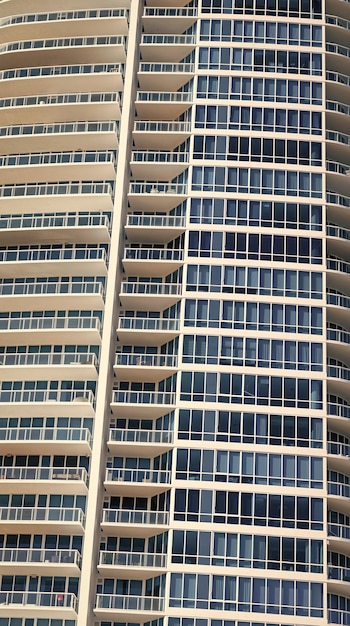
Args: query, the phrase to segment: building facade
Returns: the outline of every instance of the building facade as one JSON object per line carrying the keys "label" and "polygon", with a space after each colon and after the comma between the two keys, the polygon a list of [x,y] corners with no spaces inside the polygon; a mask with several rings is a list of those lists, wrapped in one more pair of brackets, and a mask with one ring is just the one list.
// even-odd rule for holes
{"label": "building facade", "polygon": [[301,626],[350,625],[350,0],[0,0],[0,626]]}

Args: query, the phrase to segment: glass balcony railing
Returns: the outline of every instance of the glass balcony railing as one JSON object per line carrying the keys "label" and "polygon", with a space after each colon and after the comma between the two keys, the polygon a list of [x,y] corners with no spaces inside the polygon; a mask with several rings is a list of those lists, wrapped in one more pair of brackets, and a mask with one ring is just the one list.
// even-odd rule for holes
{"label": "glass balcony railing", "polygon": [[73,402],[76,403],[80,402],[85,403],[89,403],[94,406],[95,400],[93,393],[89,390],[78,391],[56,390],[22,390],[8,389],[10,390],[0,391],[0,403],[49,403],[54,402],[69,403]]}
{"label": "glass balcony railing", "polygon": [[6,442],[23,442],[27,443],[34,442],[62,442],[67,443],[71,442],[78,443],[86,442],[91,449],[92,441],[92,436],[90,432],[87,428],[26,428],[20,427],[18,428],[0,428],[0,441],[3,445]]}
{"label": "glass balcony railing", "polygon": [[35,481],[52,481],[56,480],[65,481],[83,481],[87,486],[88,482],[88,474],[85,468],[79,467],[15,467],[0,466],[0,480]]}
{"label": "glass balcony railing", "polygon": [[[171,283],[145,283],[137,282],[133,283],[129,282],[123,282],[121,285],[121,290],[122,294],[154,295],[157,296],[165,295],[169,295],[180,296],[182,292],[182,285]],[[0,293],[1,296],[1,290]]]}
{"label": "glass balcony railing", "polygon": [[146,553],[128,552],[123,552],[101,551],[99,557],[99,567],[104,565],[111,566],[135,567],[152,568],[165,568],[167,563],[167,554]]}
{"label": "glass balcony railing", "polygon": [[69,133],[73,134],[82,133],[102,133],[111,132],[118,135],[119,125],[117,121],[105,122],[72,122],[53,124],[38,124],[10,126],[4,126],[0,128],[0,137],[23,137],[44,135]]}
{"label": "glass balcony railing", "polygon": [[130,391],[114,390],[112,397],[112,403],[140,404],[144,404],[151,405],[149,404],[164,405],[166,406],[175,404],[175,393],[171,392],[156,392]]}
{"label": "glass balcony railing", "polygon": [[117,482],[138,483],[142,483],[159,484],[170,485],[171,479],[171,472],[166,470],[129,469],[123,468],[124,469],[108,468],[106,469],[105,480],[107,482]]}
{"label": "glass balcony railing", "polygon": [[102,523],[134,524],[136,525],[167,526],[169,523],[169,513],[165,511],[150,511],[115,509],[103,509]]}
{"label": "glass balcony railing", "polygon": [[345,114],[343,115],[349,116],[350,112],[350,105],[345,104],[337,101],[333,101],[327,100],[326,103],[326,110],[328,111],[332,111],[338,113]]}
{"label": "glass balcony railing", "polygon": [[[126,443],[124,442],[139,444],[137,443],[155,444],[159,443],[164,444],[173,444],[174,435],[173,431],[152,430],[132,429],[123,429],[111,428],[109,431],[109,441],[114,442]],[[0,432],[0,441],[1,439],[1,430]]]}
{"label": "glass balcony railing", "polygon": [[145,6],[144,8],[143,17],[196,17],[198,12],[196,7],[172,8],[157,8]]}
{"label": "glass balcony railing", "polygon": [[350,30],[350,21],[344,19],[334,15],[325,15],[326,23],[327,24],[338,26],[345,29]]}
{"label": "glass balcony railing", "polygon": [[48,366],[81,365],[91,365],[97,368],[98,366],[98,360],[96,354],[91,352],[80,352],[64,353],[60,352],[38,353],[31,353],[26,352],[22,353],[14,353],[0,354],[0,372],[2,367],[17,366]]}
{"label": "glass balcony railing", "polygon": [[350,86],[350,76],[345,75],[337,72],[326,71],[326,80],[329,81],[338,83],[343,85]]}
{"label": "glass balcony railing", "polygon": [[100,319],[95,317],[44,317],[40,318],[34,317],[23,318],[19,317],[17,318],[0,318],[0,332],[20,331],[27,330],[31,331],[44,330],[90,330],[95,329],[101,334],[102,326]]}
{"label": "glass balcony railing", "polygon": [[75,20],[118,17],[127,17],[129,13],[127,9],[95,9],[91,10],[60,11],[56,12],[42,12],[33,14],[17,15],[6,17],[0,20],[0,27],[17,24],[22,24],[53,21]]}
{"label": "glass balcony railing", "polygon": [[21,68],[19,69],[8,69],[0,72],[0,80],[5,80],[21,78],[45,77],[54,76],[56,77],[61,76],[101,73],[105,72],[110,73],[123,73],[124,64],[76,64],[74,65],[50,66]]}
{"label": "glass balcony railing", "polygon": [[0,109],[3,108],[26,107],[32,106],[72,104],[88,104],[111,103],[120,103],[120,97],[118,92],[111,92],[97,93],[86,93],[54,94],[30,96],[21,97],[1,98],[0,101]]}
{"label": "glass balcony railing", "polygon": [[2,548],[0,551],[0,563],[5,564],[54,564],[75,565],[81,569],[81,554],[76,550],[64,550],[42,549],[14,549]]}
{"label": "glass balcony railing", "polygon": [[340,403],[332,402],[328,402],[327,405],[327,412],[328,416],[334,416],[343,418],[348,419],[350,418],[350,405]]}
{"label": "glass balcony railing", "polygon": [[116,355],[115,362],[115,366],[125,366],[148,367],[168,367],[173,368],[177,367],[178,359],[177,355],[147,354],[138,354],[120,353]]}
{"label": "glass balcony railing", "polygon": [[328,525],[328,537],[331,538],[339,538],[343,539],[350,540],[350,528],[348,525],[329,522]]}
{"label": "glass balcony railing", "polygon": [[350,263],[345,262],[340,259],[327,258],[326,265],[328,270],[336,271],[341,273],[350,274]]}
{"label": "glass balcony railing", "polygon": [[33,153],[12,155],[8,155],[0,157],[0,167],[20,166],[66,164],[105,163],[111,163],[115,165],[116,159],[115,154],[110,151],[78,151],[76,152],[55,152]]}
{"label": "glass balcony railing", "polygon": [[327,444],[327,450],[328,454],[339,456],[342,456],[350,459],[350,445],[338,442],[332,441],[328,441]]}
{"label": "glass balcony railing", "polygon": [[333,341],[342,343],[346,344],[350,344],[350,333],[342,330],[330,328],[327,328],[327,340],[329,341]]}
{"label": "glass balcony railing", "polygon": [[148,318],[126,317],[119,317],[118,324],[118,328],[123,330],[152,331],[166,332],[167,331],[179,331],[180,324],[178,319],[156,318]]}
{"label": "glass balcony railing", "polygon": [[40,215],[34,214],[10,215],[0,216],[0,230],[20,230],[29,229],[31,230],[36,228],[40,229],[59,228],[78,228],[89,227],[93,228],[104,227],[109,231],[111,230],[111,224],[108,216],[100,213],[91,213],[83,214],[77,213],[72,215],[68,213],[55,213],[51,214],[44,214]]}
{"label": "glass balcony railing", "polygon": [[77,37],[48,39],[40,39],[17,41],[0,46],[0,54],[18,51],[40,50],[62,48],[74,49],[75,47],[96,46],[100,48],[102,46],[113,46],[117,45],[125,47],[127,38],[124,36],[100,36],[96,37]]}
{"label": "glass balcony railing", "polygon": [[[175,132],[186,133],[191,133],[191,122],[166,122],[140,121],[136,120],[134,124],[134,132],[160,132],[171,133]],[[1,135],[1,128],[0,130],[0,137]]]}
{"label": "glass balcony railing", "polygon": [[70,608],[76,612],[77,612],[78,602],[77,598],[74,594],[68,593],[30,592],[15,591],[9,592],[0,591],[0,604],[9,607],[12,605],[23,605],[23,607],[31,606],[52,608],[59,607]]}
{"label": "glass balcony railing", "polygon": [[327,204],[340,205],[340,206],[349,207],[350,209],[350,197],[340,195],[335,193],[329,192],[327,192]]}
{"label": "glass balcony railing", "polygon": [[39,522],[54,522],[67,523],[69,522],[78,523],[84,526],[85,522],[85,515],[82,509],[78,508],[51,508],[13,507],[0,507],[0,522]]}
{"label": "glass balcony railing", "polygon": [[12,185],[3,185],[0,189],[0,198],[19,198],[47,196],[84,195],[89,195],[102,194],[109,195],[113,200],[113,188],[111,184],[107,182],[91,182],[44,183]]}
{"label": "glass balcony railing", "polygon": [[337,162],[331,161],[327,161],[326,164],[326,171],[329,172],[350,176],[350,164],[345,164]]}
{"label": "glass balcony railing", "polygon": [[[174,216],[140,215],[128,214],[127,217],[126,227],[136,227],[163,228],[185,228],[186,224],[186,216]],[[0,219],[0,229],[1,227],[1,217]]]}
{"label": "glass balcony railing", "polygon": [[333,141],[339,143],[343,145],[350,145],[350,135],[332,131],[326,131],[326,140],[331,141]]}
{"label": "glass balcony railing", "polygon": [[328,495],[332,495],[349,499],[350,497],[350,484],[332,481],[327,481],[327,491]]}
{"label": "glass balcony railing", "polygon": [[[149,44],[154,45],[173,45],[171,46],[180,45],[195,45],[197,40],[196,35],[194,34],[168,34],[164,35],[152,34],[143,34],[141,40],[141,45]],[[0,50],[1,53],[1,47]]]}
{"label": "glass balcony railing", "polygon": [[350,58],[350,48],[336,44],[332,43],[326,43],[326,52],[334,53],[340,55]]}
{"label": "glass balcony railing", "polygon": [[188,192],[188,186],[185,184],[177,184],[157,182],[153,183],[137,183],[131,182],[129,188],[129,193],[134,194],[165,194],[186,195]]}
{"label": "glass balcony railing", "polygon": [[169,164],[188,163],[189,159],[188,153],[184,152],[163,152],[159,151],[155,152],[151,151],[132,151],[131,162],[144,163]]}
{"label": "glass balcony railing", "polygon": [[[142,91],[138,91],[137,94],[136,101],[143,102],[180,102],[191,103],[193,99],[193,95],[189,92],[170,92]],[[0,101],[0,107],[1,105],[1,99]]]}
{"label": "glass balcony railing", "polygon": [[75,294],[88,295],[99,295],[104,297],[105,293],[104,286],[99,281],[91,282],[59,282],[35,283],[10,281],[9,283],[0,283],[0,296],[15,296],[38,295],[71,295]]}
{"label": "glass balcony railing", "polygon": [[145,62],[140,62],[138,70],[140,72],[153,73],[151,72],[160,73],[194,73],[195,69],[195,65],[192,63],[167,63]]}
{"label": "glass balcony railing", "polygon": [[107,595],[97,594],[96,599],[96,605],[95,609],[104,609],[126,611],[149,612],[164,612],[164,599],[162,598],[125,595]]}
{"label": "glass balcony railing", "polygon": [[[124,260],[147,261],[183,261],[183,250],[179,249],[153,248],[134,248],[126,246],[124,250]],[[1,254],[0,259],[1,261]]]}
{"label": "glass balcony railing", "polygon": [[95,260],[100,260],[107,264],[107,253],[104,247],[84,247],[60,248],[51,247],[47,249],[38,246],[37,248],[23,249],[17,249],[11,250],[7,249],[3,250],[0,249],[0,262],[5,263],[28,262],[38,262],[42,261],[46,262],[57,261],[75,261],[82,260],[86,261]]}
{"label": "glass balcony railing", "polygon": [[326,234],[330,237],[334,237],[350,241],[350,231],[349,229],[345,229],[334,225],[327,225]]}
{"label": "glass balcony railing", "polygon": [[328,580],[331,581],[333,580],[345,582],[349,583],[350,581],[350,568],[343,567],[330,564],[328,564]]}
{"label": "glass balcony railing", "polygon": [[350,381],[350,368],[339,366],[331,365],[327,365],[327,377],[332,378],[340,379],[341,380]]}

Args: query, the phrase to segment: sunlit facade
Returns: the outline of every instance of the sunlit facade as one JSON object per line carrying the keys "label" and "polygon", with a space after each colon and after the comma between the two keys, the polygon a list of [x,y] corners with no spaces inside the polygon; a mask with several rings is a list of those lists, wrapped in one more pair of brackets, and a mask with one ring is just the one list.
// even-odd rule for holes
{"label": "sunlit facade", "polygon": [[303,626],[350,625],[350,1],[344,0],[0,0],[0,626]]}

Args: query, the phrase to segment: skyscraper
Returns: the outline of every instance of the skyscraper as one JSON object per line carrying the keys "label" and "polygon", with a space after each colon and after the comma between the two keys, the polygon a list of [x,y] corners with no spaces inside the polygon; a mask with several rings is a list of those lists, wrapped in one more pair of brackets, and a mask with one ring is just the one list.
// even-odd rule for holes
{"label": "skyscraper", "polygon": [[0,30],[0,626],[301,626],[350,625],[350,0],[0,0]]}

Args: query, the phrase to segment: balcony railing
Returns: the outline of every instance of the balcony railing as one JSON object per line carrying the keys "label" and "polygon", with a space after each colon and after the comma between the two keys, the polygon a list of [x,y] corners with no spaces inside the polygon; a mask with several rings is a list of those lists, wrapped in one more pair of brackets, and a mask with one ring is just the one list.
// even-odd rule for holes
{"label": "balcony railing", "polygon": [[350,368],[339,366],[332,365],[328,365],[327,368],[327,377],[350,381]]}
{"label": "balcony railing", "polygon": [[330,43],[326,43],[326,52],[334,53],[340,55],[350,58],[350,49],[347,47],[336,44]]}
{"label": "balcony railing", "polygon": [[326,131],[326,140],[331,141],[333,141],[339,143],[343,145],[350,145],[350,135],[332,131]]}
{"label": "balcony railing", "polygon": [[0,262],[7,263],[45,261],[45,262],[56,261],[65,261],[70,260],[74,261],[81,260],[87,261],[92,260],[101,260],[107,263],[107,254],[105,248],[89,246],[75,247],[69,247],[57,248],[53,246],[48,248],[39,246],[28,249],[10,249],[0,250]]}
{"label": "balcony railing", "polygon": [[65,523],[70,522],[85,524],[85,514],[80,508],[38,508],[24,507],[20,508],[14,507],[0,507],[0,521],[3,522],[55,522]]}
{"label": "balcony railing", "polygon": [[346,308],[350,308],[350,298],[347,297],[340,294],[327,293],[327,304],[330,305],[338,307]]}
{"label": "balcony railing", "polygon": [[78,151],[76,152],[53,152],[33,153],[12,155],[0,156],[0,167],[10,167],[38,165],[54,165],[96,163],[111,163],[115,166],[115,156],[113,152],[109,151]]}
{"label": "balcony railing", "polygon": [[[157,121],[159,122],[149,121],[141,121],[137,120],[134,124],[134,132],[163,132],[170,133],[175,132],[186,133],[190,133],[191,129],[191,122],[172,122],[174,121],[165,122]],[[0,137],[1,135],[1,128],[0,130]]]}
{"label": "balcony railing", "polygon": [[128,552],[121,552],[101,551],[99,558],[99,565],[121,566],[130,567],[160,568],[165,568],[167,563],[167,554],[144,553]]}
{"label": "balcony railing", "polygon": [[106,92],[100,93],[94,92],[92,93],[52,94],[22,97],[2,98],[0,100],[0,108],[26,107],[29,106],[67,104],[82,104],[115,103],[120,103],[120,97],[118,92]]}
{"label": "balcony railing", "polygon": [[52,481],[56,480],[67,481],[82,481],[86,484],[88,484],[88,474],[85,468],[79,467],[14,467],[0,466],[0,480],[34,481]]}
{"label": "balcony railing", "polygon": [[[152,34],[143,34],[141,40],[141,45],[147,44],[158,45],[196,45],[196,34],[180,34],[182,35],[174,34],[175,35],[169,34],[164,35]],[[1,53],[1,47],[0,50]]]}
{"label": "balcony railing", "polygon": [[0,20],[0,27],[15,24],[32,23],[40,23],[50,21],[73,20],[89,19],[117,17],[127,17],[129,13],[127,9],[95,9],[91,10],[65,11],[51,12],[42,12],[33,14],[19,15],[15,15],[10,17],[6,17]]}
{"label": "balcony railing", "polygon": [[326,71],[326,80],[339,83],[340,84],[348,86],[350,85],[350,77],[346,75],[336,72],[334,72]]}
{"label": "balcony railing", "polygon": [[134,194],[167,194],[186,195],[188,192],[188,186],[184,184],[177,184],[157,182],[153,183],[135,183],[131,182],[129,189],[129,193]]}
{"label": "balcony railing", "polygon": [[350,529],[349,525],[330,522],[328,524],[328,537],[331,538],[338,538],[343,539],[350,540]]}
{"label": "balcony railing", "polygon": [[328,495],[333,495],[343,497],[349,499],[350,497],[350,484],[341,483],[339,482],[334,482],[328,481],[327,484],[327,491]]}
{"label": "balcony railing", "polygon": [[5,216],[0,216],[0,229],[5,230],[17,230],[41,228],[47,229],[50,228],[63,228],[104,227],[110,232],[111,226],[108,216],[100,213],[92,213],[80,214],[78,213],[74,215],[56,213],[58,214],[41,215],[29,214]]}
{"label": "balcony railing", "polygon": [[345,164],[337,162],[331,161],[327,161],[326,164],[326,171],[329,172],[345,175],[349,176],[350,174],[350,164]]}
{"label": "balcony railing", "polygon": [[108,482],[126,482],[131,484],[134,483],[141,483],[160,484],[169,485],[171,481],[171,472],[167,470],[158,470],[136,469],[128,469],[106,468],[105,480]]}
{"label": "balcony railing", "polygon": [[117,135],[119,128],[117,121],[105,121],[103,122],[71,122],[52,124],[37,124],[10,126],[4,126],[0,128],[0,137],[22,137],[69,133],[75,134],[80,133],[102,133],[111,132]]}
{"label": "balcony railing", "polygon": [[155,8],[146,6],[144,9],[143,16],[146,17],[197,17],[197,8],[193,7],[175,8]]}
{"label": "balcony railing", "polygon": [[143,261],[183,261],[183,250],[179,249],[153,248],[137,248],[125,247],[124,252],[124,258],[128,260]]}
{"label": "balcony railing", "polygon": [[0,318],[0,331],[10,332],[11,331],[22,331],[27,330],[31,331],[44,330],[90,330],[95,329],[101,334],[102,325],[100,319],[95,317],[44,317],[42,318],[30,317],[28,318]]}
{"label": "balcony railing", "polygon": [[182,285],[171,283],[144,283],[138,282],[134,283],[130,282],[122,282],[121,287],[121,292],[124,294],[154,295],[169,295],[180,296],[182,292]]}
{"label": "balcony railing", "polygon": [[166,63],[144,62],[140,62],[138,72],[144,72],[151,73],[149,72],[162,73],[193,73],[195,70],[195,65],[192,63]]}
{"label": "balcony railing", "polygon": [[113,200],[113,188],[111,184],[106,182],[95,182],[52,183],[23,184],[17,185],[3,185],[0,189],[0,198],[28,197],[49,196],[84,195],[104,194],[109,195]]}
{"label": "balcony railing", "polygon": [[345,262],[339,259],[327,258],[327,269],[348,274],[350,274],[350,263]]}
{"label": "balcony railing", "polygon": [[117,45],[125,47],[126,45],[126,36],[100,36],[98,37],[73,37],[49,39],[37,39],[11,42],[4,45],[0,46],[0,54],[18,51],[41,50],[61,48],[67,48],[71,49],[76,47],[97,46],[108,46]]}
{"label": "balcony railing", "polygon": [[56,390],[21,390],[12,389],[4,391],[0,391],[0,403],[36,403],[59,402],[66,403],[77,402],[90,403],[93,407],[95,404],[95,399],[93,393],[89,390],[76,391]]}
{"label": "balcony railing", "polygon": [[337,101],[333,101],[327,100],[326,103],[326,109],[327,111],[331,111],[343,114],[348,116],[350,111],[350,106],[346,104]]}
{"label": "balcony railing", "polygon": [[[173,92],[141,91],[137,91],[137,101],[142,102],[180,102],[191,103],[193,99],[192,93],[188,92]],[[1,99],[0,101],[0,107],[1,105]]]}
{"label": "balcony railing", "polygon": [[0,72],[0,80],[5,80],[21,78],[25,78],[57,76],[63,76],[99,73],[123,73],[123,64],[116,64],[106,63],[104,64],[86,64],[64,65],[52,66],[32,67],[16,69],[7,69]]}
{"label": "balcony railing", "polygon": [[156,525],[167,526],[169,523],[169,513],[165,511],[145,511],[135,510],[113,509],[103,509],[102,523],[134,524],[139,525]]}
{"label": "balcony railing", "polygon": [[331,192],[327,192],[327,203],[329,204],[338,205],[350,208],[350,197],[348,197],[337,194]]}
{"label": "balcony railing", "polygon": [[335,580],[349,583],[350,581],[350,568],[343,567],[330,564],[328,564],[328,581]]}
{"label": "balcony railing", "polygon": [[133,151],[131,159],[132,162],[144,163],[169,164],[188,163],[189,157],[187,152],[146,151],[143,151]]}
{"label": "balcony railing", "polygon": [[71,442],[77,443],[86,442],[91,448],[92,440],[92,436],[90,432],[87,428],[21,428],[0,428],[0,441],[3,445],[4,442],[24,442],[28,443],[33,442],[62,442],[66,443]]}
{"label": "balcony railing", "polygon": [[151,354],[139,354],[121,353],[116,354],[115,363],[116,366],[151,367],[155,367],[176,368],[178,363],[178,357],[175,355]]}
{"label": "balcony railing", "polygon": [[157,392],[135,391],[129,391],[113,390],[112,401],[114,403],[140,404],[144,404],[151,405],[149,404],[171,405],[175,403],[175,394],[171,392]]}
{"label": "balcony railing", "polygon": [[328,416],[335,416],[348,419],[350,418],[350,405],[332,402],[328,402],[327,405],[327,412]]}
{"label": "balcony railing", "polygon": [[330,341],[334,341],[347,344],[350,344],[350,333],[337,329],[328,328],[327,331],[327,340]]}
{"label": "balcony railing", "polygon": [[0,296],[9,296],[44,295],[54,295],[91,294],[104,296],[105,290],[103,285],[99,282],[64,282],[32,283],[22,282],[22,283],[13,281],[9,283],[0,283]]}
{"label": "balcony railing", "polygon": [[[328,454],[347,457],[350,462],[350,446],[349,444],[339,443],[341,442],[328,441],[327,444],[327,450]],[[350,468],[350,463],[349,465],[349,470]]]}
{"label": "balcony railing", "polygon": [[[115,429],[113,428],[109,430],[109,439],[111,442],[132,443],[136,444],[140,443],[155,444],[159,443],[164,444],[172,444],[173,442],[174,435],[173,431],[154,430],[128,429]],[[0,432],[0,441],[1,439],[1,430]]]}
{"label": "balcony railing", "polygon": [[76,565],[81,569],[81,554],[76,550],[64,550],[42,549],[14,549],[2,548],[0,551],[0,563],[7,564],[62,564],[67,565],[69,564]]}
{"label": "balcony railing", "polygon": [[13,605],[23,605],[23,607],[31,606],[52,608],[59,607],[70,608],[77,612],[78,601],[76,595],[69,593],[29,592],[16,591],[8,592],[0,591],[0,604],[10,607]]}
{"label": "balcony railing", "polygon": [[148,318],[126,317],[119,317],[118,324],[118,328],[121,330],[129,330],[152,331],[158,331],[162,332],[173,331],[179,331],[180,324],[178,319],[156,318]]}
{"label": "balcony railing", "polygon": [[327,236],[335,237],[338,238],[348,240],[350,241],[350,230],[348,229],[341,228],[337,226],[331,225],[327,225]]}
{"label": "balcony railing", "polygon": [[341,18],[337,16],[331,15],[326,15],[326,24],[334,25],[343,28],[350,30],[350,21]]}
{"label": "balcony railing", "polygon": [[96,599],[96,609],[104,609],[128,611],[147,612],[164,612],[164,600],[163,598],[122,595],[107,595],[97,594]]}

